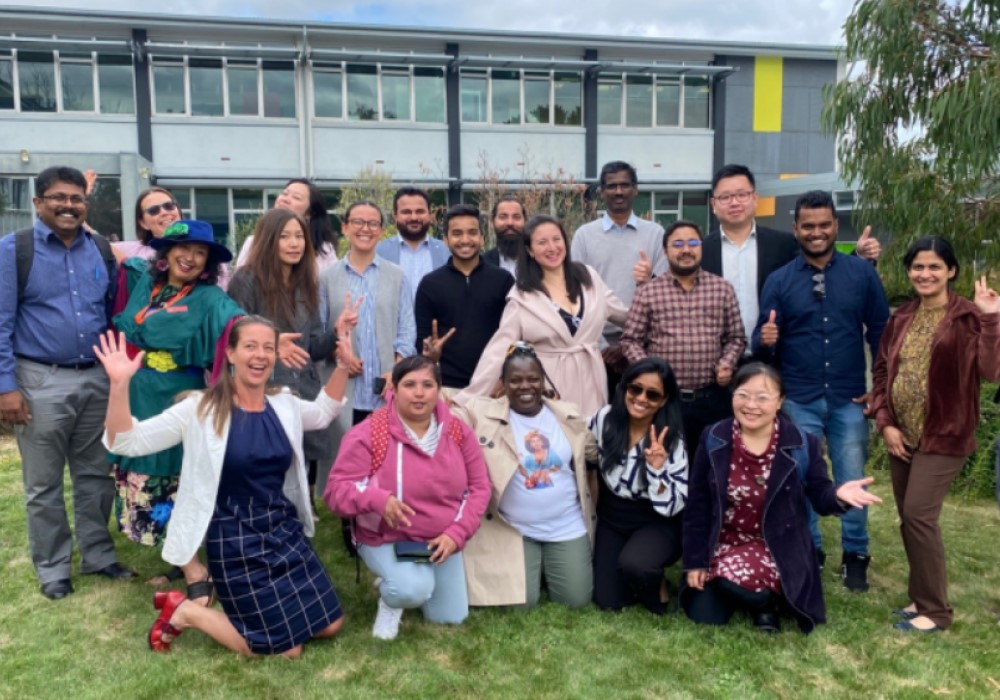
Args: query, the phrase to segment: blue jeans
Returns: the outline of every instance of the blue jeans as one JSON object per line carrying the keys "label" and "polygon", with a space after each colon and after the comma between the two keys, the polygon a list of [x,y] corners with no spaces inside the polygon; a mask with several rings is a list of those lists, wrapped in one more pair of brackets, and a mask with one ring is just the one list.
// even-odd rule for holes
{"label": "blue jeans", "polygon": [[420,608],[426,620],[439,624],[461,624],[468,615],[468,598],[462,552],[453,553],[443,564],[404,562],[397,561],[392,542],[378,546],[358,545],[359,554],[368,568],[382,580],[379,587],[381,597],[388,607],[405,609]]}
{"label": "blue jeans", "polygon": [[[782,408],[791,420],[808,433],[826,439],[827,448],[832,465],[834,482],[838,486],[846,482],[863,478],[867,459],[868,433],[868,422],[860,405],[849,402],[837,407],[829,407],[825,398],[808,403],[798,403],[785,399]],[[853,508],[841,518],[842,546],[844,553],[868,555],[867,509]],[[823,546],[818,526],[818,517],[807,501],[811,534],[817,550]]]}

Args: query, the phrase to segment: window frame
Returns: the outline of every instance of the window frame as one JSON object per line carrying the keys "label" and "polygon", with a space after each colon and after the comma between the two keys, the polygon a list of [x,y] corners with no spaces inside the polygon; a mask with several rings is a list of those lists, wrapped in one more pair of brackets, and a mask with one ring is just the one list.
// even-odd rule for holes
{"label": "window frame", "polygon": [[[412,64],[404,65],[397,63],[363,63],[344,61],[310,60],[309,71],[311,78],[309,82],[309,106],[313,119],[322,122],[349,122],[353,124],[388,124],[392,125],[415,124],[447,125],[447,76],[445,67]],[[376,107],[374,119],[352,119],[350,115],[349,66],[374,66]],[[441,121],[417,120],[417,69],[440,69],[441,95]],[[340,75],[340,92],[341,112],[339,116],[319,115],[316,111],[316,93],[315,74]],[[407,119],[385,117],[385,91],[383,81],[383,76],[407,78],[409,94],[409,115]]]}
{"label": "window frame", "polygon": [[[504,128],[530,128],[549,127],[557,129],[571,128],[582,128],[585,122],[583,92],[584,76],[576,71],[553,69],[531,69],[480,67],[460,70],[459,81],[460,87],[463,74],[473,78],[485,77],[487,86],[486,101],[483,111],[486,118],[481,121],[468,121],[463,118],[460,108],[460,120],[463,125],[483,125]],[[518,121],[509,123],[498,123],[494,121],[494,70],[506,73],[517,73],[519,110]],[[558,123],[555,118],[556,108],[555,90],[557,81],[566,81],[569,74],[580,75],[577,83],[579,91],[579,124],[566,124]],[[548,121],[530,121],[527,116],[527,106],[525,88],[528,82],[547,82],[548,103]],[[511,80],[505,77],[505,81]]]}
{"label": "window frame", "polygon": [[[628,129],[713,129],[712,123],[714,107],[711,90],[713,83],[712,77],[705,75],[644,74],[640,73],[615,72],[598,74],[598,84],[612,84],[619,85],[621,89],[620,108],[620,122],[613,124],[601,124],[599,126]],[[645,76],[653,79],[649,86],[650,98],[651,126],[628,126],[629,84],[629,77]],[[707,123],[703,126],[689,126],[686,121],[688,77],[706,82],[708,88]],[[659,86],[668,87],[676,87],[678,91],[678,104],[677,125],[658,124],[659,117],[658,90]]]}

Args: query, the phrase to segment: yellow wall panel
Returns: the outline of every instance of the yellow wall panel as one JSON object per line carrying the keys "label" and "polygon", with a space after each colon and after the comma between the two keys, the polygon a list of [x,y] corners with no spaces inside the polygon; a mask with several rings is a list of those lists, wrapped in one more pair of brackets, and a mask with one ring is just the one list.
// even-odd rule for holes
{"label": "yellow wall panel", "polygon": [[772,196],[773,197],[760,197],[757,203],[755,216],[760,217],[771,217],[775,215],[776,207],[776,198]]}
{"label": "yellow wall panel", "polygon": [[754,132],[780,132],[782,127],[782,97],[783,75],[783,61],[782,57],[759,56],[755,58],[754,89],[754,107],[753,128]]}

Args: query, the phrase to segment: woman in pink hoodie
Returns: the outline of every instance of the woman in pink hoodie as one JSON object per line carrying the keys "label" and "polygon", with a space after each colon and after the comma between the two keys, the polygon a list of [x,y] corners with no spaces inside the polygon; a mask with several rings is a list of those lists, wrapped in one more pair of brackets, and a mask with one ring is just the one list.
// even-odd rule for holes
{"label": "woman in pink hoodie", "polygon": [[392,389],[387,405],[350,430],[342,442],[324,494],[325,503],[342,518],[355,518],[355,537],[361,558],[376,576],[381,595],[372,635],[389,641],[397,636],[403,609],[420,607],[426,619],[441,624],[460,624],[468,615],[468,597],[461,550],[478,528],[490,498],[490,482],[477,438],[468,425],[450,415],[447,405],[439,399],[441,380],[439,367],[423,356],[413,356],[400,361],[392,371]]}

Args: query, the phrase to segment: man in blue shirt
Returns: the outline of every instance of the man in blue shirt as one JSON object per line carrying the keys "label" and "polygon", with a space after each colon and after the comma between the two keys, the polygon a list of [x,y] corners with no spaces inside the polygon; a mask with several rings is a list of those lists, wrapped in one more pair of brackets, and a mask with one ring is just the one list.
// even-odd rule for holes
{"label": "man in blue shirt", "polygon": [[63,496],[63,473],[68,462],[72,483],[76,537],[81,556],[80,571],[118,579],[136,575],[118,564],[108,524],[115,487],[101,442],[109,382],[92,349],[108,325],[108,290],[113,281],[100,250],[83,224],[87,215],[86,182],[79,170],[55,166],[44,171],[36,178],[34,205],[38,215],[33,228],[33,256],[23,295],[19,298],[15,235],[0,239],[0,417],[15,425],[22,466],[30,550],[43,595],[55,601],[73,592],[71,581],[72,537]]}
{"label": "man in blue shirt", "polygon": [[376,250],[378,255],[402,267],[410,290],[411,302],[415,299],[416,291],[421,281],[425,275],[443,266],[450,256],[447,246],[441,241],[429,235],[432,219],[430,200],[428,193],[421,189],[411,186],[404,186],[395,193],[393,203],[393,217],[399,235],[380,242]]}
{"label": "man in blue shirt", "polygon": [[[865,260],[835,251],[838,223],[832,198],[824,191],[810,191],[796,201],[794,231],[802,255],[769,275],[762,291],[759,317],[753,336],[754,351],[775,354],[787,389],[783,408],[797,425],[812,434],[825,438],[837,485],[863,477],[867,458],[868,426],[863,410],[866,391],[865,341],[873,360],[890,312],[885,293],[874,268]],[[853,509],[842,518],[842,574],[845,587],[858,591],[867,591],[868,543],[866,509]],[[825,559],[815,514],[810,511],[813,537],[821,563]]]}

